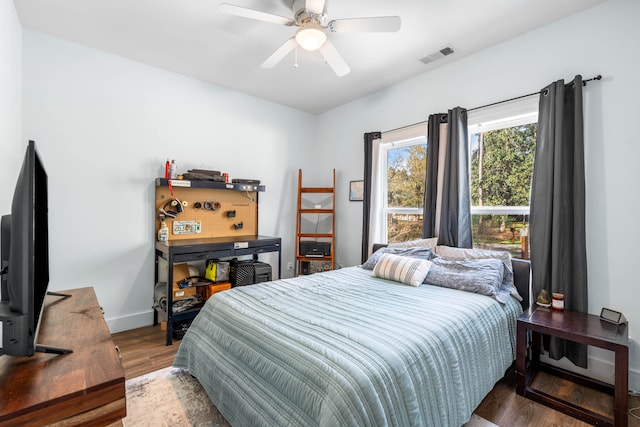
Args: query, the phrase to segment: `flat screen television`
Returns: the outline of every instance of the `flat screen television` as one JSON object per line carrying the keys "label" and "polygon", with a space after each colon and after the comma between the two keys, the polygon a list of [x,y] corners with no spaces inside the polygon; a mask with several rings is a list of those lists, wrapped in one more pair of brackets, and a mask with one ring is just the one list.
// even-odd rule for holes
{"label": "flat screen television", "polygon": [[37,333],[49,282],[48,206],[48,177],[37,151],[35,141],[29,141],[24,159],[15,188],[11,208],[11,214],[2,216],[0,230],[2,272],[0,306],[0,355],[21,356],[31,356],[37,351],[61,353],[69,352],[69,350],[41,346],[36,343]]}

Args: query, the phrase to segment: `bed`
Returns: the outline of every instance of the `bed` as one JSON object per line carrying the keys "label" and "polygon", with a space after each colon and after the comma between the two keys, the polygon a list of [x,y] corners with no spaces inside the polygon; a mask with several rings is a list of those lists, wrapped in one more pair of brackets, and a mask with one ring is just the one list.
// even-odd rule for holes
{"label": "bed", "polygon": [[211,296],[182,339],[173,366],[187,369],[202,385],[217,408],[232,425],[243,426],[460,426],[468,420],[476,407],[511,365],[515,357],[516,318],[528,304],[529,262],[514,259],[509,266],[513,274],[514,284],[523,300],[512,297],[501,303],[491,296],[433,285],[407,286],[392,280],[371,276],[373,271],[357,266],[322,273],[234,288]]}

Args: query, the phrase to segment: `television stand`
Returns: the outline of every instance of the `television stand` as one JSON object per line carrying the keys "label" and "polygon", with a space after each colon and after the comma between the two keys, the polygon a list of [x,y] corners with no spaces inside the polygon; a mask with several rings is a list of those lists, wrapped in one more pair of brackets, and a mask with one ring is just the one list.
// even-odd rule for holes
{"label": "television stand", "polygon": [[[56,354],[60,355],[74,352],[71,349],[61,348],[36,344],[35,349],[34,349],[36,353],[41,353]],[[72,295],[68,293],[61,293],[57,292],[47,291],[46,296],[53,296],[65,298],[70,298]]]}
{"label": "television stand", "polygon": [[126,417],[125,375],[118,352],[112,340],[93,288],[89,287],[64,291],[73,298],[54,299],[46,297],[37,338],[43,341],[62,347],[74,347],[74,352],[60,356],[39,352],[30,357],[18,357],[0,356],[0,425],[12,426],[79,425],[106,426]]}

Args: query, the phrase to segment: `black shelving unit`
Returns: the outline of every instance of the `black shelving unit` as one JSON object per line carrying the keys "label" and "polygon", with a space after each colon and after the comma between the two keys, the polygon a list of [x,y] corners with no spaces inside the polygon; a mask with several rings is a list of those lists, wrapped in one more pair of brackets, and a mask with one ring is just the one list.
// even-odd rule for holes
{"label": "black shelving unit", "polygon": [[[199,313],[201,306],[173,314],[173,268],[174,264],[198,261],[205,261],[209,259],[227,259],[251,255],[256,259],[260,253],[278,252],[278,279],[281,273],[281,238],[259,235],[257,225],[258,193],[266,191],[264,185],[219,182],[202,180],[183,180],[160,178],[155,178],[157,203],[159,187],[173,187],[173,191],[179,192],[178,188],[191,188],[199,194],[203,194],[200,190],[215,190],[210,193],[221,193],[216,190],[228,190],[240,192],[256,193],[255,200],[251,200],[251,216],[255,218],[255,228],[245,229],[241,231],[244,235],[218,235],[214,233],[204,237],[191,236],[187,238],[171,239],[166,242],[155,241],[155,265],[154,292],[159,277],[159,259],[167,261],[167,296],[166,345],[171,345],[173,340],[172,334],[174,323],[192,319]],[[158,312],[154,308],[154,325],[158,325]]]}
{"label": "black shelving unit", "polygon": [[[168,264],[167,275],[167,322],[166,345],[172,345],[173,323],[186,320],[193,319],[199,312],[201,308],[195,308],[174,314],[172,309],[173,305],[173,264],[178,263],[185,263],[191,261],[198,261],[216,258],[230,258],[254,254],[278,252],[278,278],[280,277],[281,265],[281,238],[257,235],[241,236],[215,238],[182,240],[165,242],[155,242],[155,275],[154,286],[158,282],[159,260],[164,259]],[[158,313],[154,309],[154,325],[158,325]]]}

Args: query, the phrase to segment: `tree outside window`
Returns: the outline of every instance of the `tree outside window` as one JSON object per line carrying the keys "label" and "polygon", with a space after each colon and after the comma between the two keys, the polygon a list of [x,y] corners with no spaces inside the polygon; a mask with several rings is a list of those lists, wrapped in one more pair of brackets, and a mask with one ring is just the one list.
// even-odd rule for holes
{"label": "tree outside window", "polygon": [[[496,250],[508,250],[514,257],[528,259],[529,203],[534,160],[537,125],[537,104],[528,99],[513,104],[479,111],[469,126],[472,232],[474,247]],[[381,170],[386,171],[386,178],[381,188],[384,219],[380,233],[387,236],[387,242],[398,242],[419,239],[422,235],[424,196],[427,158],[426,136],[415,136],[408,139],[392,141],[380,145]]]}
{"label": "tree outside window", "polygon": [[402,144],[393,144],[386,147],[385,153],[387,177],[386,186],[386,214],[387,242],[400,242],[422,238],[423,211],[426,168],[426,138],[422,137]]}
{"label": "tree outside window", "polygon": [[472,230],[474,247],[493,249],[508,249],[514,257],[528,258],[528,233],[529,205],[531,182],[535,152],[536,123],[528,123],[511,127],[470,133],[471,155],[471,180]]}

